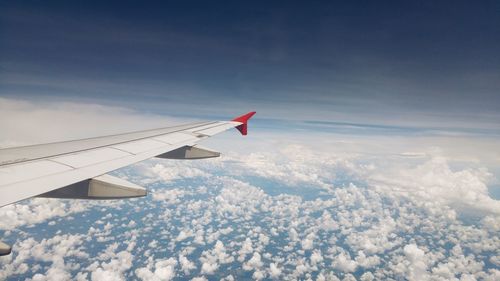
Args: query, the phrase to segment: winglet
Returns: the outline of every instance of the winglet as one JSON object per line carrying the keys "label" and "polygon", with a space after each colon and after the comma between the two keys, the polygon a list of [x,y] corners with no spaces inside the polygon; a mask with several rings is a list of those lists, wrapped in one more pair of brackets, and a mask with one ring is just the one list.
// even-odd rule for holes
{"label": "winglet", "polygon": [[230,121],[242,122],[243,124],[237,126],[236,129],[238,129],[242,135],[247,135],[247,123],[250,118],[257,112],[254,111],[235,118]]}

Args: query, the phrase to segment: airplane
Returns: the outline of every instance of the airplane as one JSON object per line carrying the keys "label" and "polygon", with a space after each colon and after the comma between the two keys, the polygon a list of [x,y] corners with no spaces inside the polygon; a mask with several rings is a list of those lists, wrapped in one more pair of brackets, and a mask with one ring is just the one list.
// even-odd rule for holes
{"label": "airplane", "polygon": [[[207,138],[232,128],[236,128],[243,135],[247,135],[247,121],[257,112],[253,111],[228,121],[221,121],[203,122],[121,134],[69,141],[10,148],[0,149],[0,207],[15,203],[25,199],[34,197],[76,199],[99,199],[103,200],[142,197],[148,195],[145,188],[105,173],[154,157],[168,159],[200,159],[218,157],[220,153],[198,146],[197,143]],[[11,254],[12,247],[0,241],[0,256]]]}

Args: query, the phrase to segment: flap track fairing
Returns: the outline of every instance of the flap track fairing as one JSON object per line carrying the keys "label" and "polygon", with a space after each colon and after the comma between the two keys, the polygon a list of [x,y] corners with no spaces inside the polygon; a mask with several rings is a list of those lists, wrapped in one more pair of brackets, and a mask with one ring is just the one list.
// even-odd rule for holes
{"label": "flap track fairing", "polygon": [[157,156],[155,157],[166,159],[186,159],[190,160],[210,158],[219,157],[221,153],[214,151],[209,150],[198,146],[184,146],[179,148]]}
{"label": "flap track fairing", "polygon": [[142,197],[146,195],[147,191],[145,188],[116,177],[106,174],[86,180],[55,190],[40,195],[37,197],[51,198],[74,199],[94,199],[98,200],[117,199],[125,198]]}

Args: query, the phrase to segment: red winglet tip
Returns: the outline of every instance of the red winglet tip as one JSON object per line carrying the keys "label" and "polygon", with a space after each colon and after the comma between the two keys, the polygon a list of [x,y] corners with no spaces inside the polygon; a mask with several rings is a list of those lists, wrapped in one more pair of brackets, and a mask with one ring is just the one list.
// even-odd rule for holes
{"label": "red winglet tip", "polygon": [[245,123],[257,112],[253,111],[240,116],[233,119],[230,121],[235,121]]}
{"label": "red winglet tip", "polygon": [[242,135],[247,135],[247,123],[250,118],[257,112],[253,111],[235,118],[230,121],[234,121],[244,123],[236,127],[236,129],[238,129]]}

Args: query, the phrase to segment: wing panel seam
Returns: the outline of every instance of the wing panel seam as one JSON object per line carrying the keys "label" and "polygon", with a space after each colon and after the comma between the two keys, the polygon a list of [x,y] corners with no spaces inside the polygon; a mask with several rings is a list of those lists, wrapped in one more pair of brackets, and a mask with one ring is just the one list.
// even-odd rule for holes
{"label": "wing panel seam", "polygon": [[60,162],[51,158],[46,158],[48,159],[44,159],[44,160],[58,164],[66,166],[73,169],[77,169],[77,168],[65,163]]}
{"label": "wing panel seam", "polygon": [[112,146],[108,146],[109,148],[119,151],[126,153],[130,155],[138,155],[136,154],[122,149]]}

